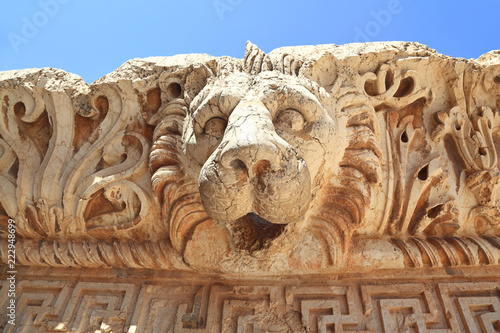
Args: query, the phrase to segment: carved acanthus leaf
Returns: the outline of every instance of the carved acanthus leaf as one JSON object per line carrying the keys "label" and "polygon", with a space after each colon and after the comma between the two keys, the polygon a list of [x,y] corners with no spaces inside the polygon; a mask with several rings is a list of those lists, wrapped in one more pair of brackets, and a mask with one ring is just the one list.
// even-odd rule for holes
{"label": "carved acanthus leaf", "polygon": [[399,109],[410,104],[419,99],[425,98],[428,103],[432,95],[429,87],[422,88],[419,74],[414,70],[401,71],[393,61],[380,66],[376,73],[368,72],[359,78],[357,82],[358,89],[365,92],[377,111],[381,108],[390,109]]}
{"label": "carved acanthus leaf", "polygon": [[[8,215],[16,219],[19,234],[29,238],[92,237],[88,230],[102,227],[109,231],[99,231],[98,238],[110,237],[116,229],[132,227],[148,214],[150,198],[145,189],[136,183],[147,172],[146,163],[149,144],[141,133],[126,129],[130,124],[124,121],[135,117],[130,112],[135,107],[120,97],[121,92],[108,86],[94,87],[95,97],[85,95],[92,100],[93,112],[83,112],[85,102],[82,94],[78,95],[78,103],[72,100],[73,95],[57,90],[50,90],[38,82],[41,86],[29,86],[19,89],[1,88],[4,117],[0,122],[2,155],[1,159],[10,158],[9,162],[0,163],[2,187],[6,192],[1,202]],[[121,217],[107,220],[107,226],[96,221],[98,215],[115,215],[120,211]],[[87,203],[101,197],[100,207],[87,208]],[[130,85],[124,84],[117,89],[130,90]],[[117,209],[106,211],[105,202]],[[13,161],[19,167],[12,176]],[[82,109],[74,109],[75,104],[81,105]],[[126,179],[136,179],[132,183]],[[103,190],[104,196],[98,195]]]}

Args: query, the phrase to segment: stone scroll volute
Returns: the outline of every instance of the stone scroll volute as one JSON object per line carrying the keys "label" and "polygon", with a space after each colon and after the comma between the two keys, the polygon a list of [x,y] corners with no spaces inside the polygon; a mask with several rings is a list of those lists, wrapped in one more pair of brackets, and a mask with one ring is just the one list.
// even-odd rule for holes
{"label": "stone scroll volute", "polygon": [[[416,43],[380,43],[339,46],[330,45],[281,48],[267,54],[249,42],[243,59],[194,55],[132,60],[89,86],[77,76],[50,68],[0,73],[0,234],[5,238],[8,219],[16,220],[20,264],[33,266],[146,268],[174,270],[204,270],[214,272],[319,272],[360,267],[398,268],[427,266],[496,265],[500,257],[499,165],[500,141],[500,54],[495,50],[475,60],[452,59]],[[2,260],[7,261],[4,242],[0,248]]]}

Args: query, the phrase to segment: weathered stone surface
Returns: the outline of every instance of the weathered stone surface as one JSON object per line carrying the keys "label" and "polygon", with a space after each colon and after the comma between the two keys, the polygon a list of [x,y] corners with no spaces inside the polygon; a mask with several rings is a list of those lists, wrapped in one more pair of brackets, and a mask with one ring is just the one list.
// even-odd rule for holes
{"label": "weathered stone surface", "polygon": [[[500,51],[492,51],[474,61],[443,56],[419,43],[380,43],[284,47],[267,54],[248,42],[244,59],[193,55],[131,60],[89,86],[76,75],[50,68],[0,72],[0,258],[8,264],[8,219],[16,220],[16,258],[28,282],[20,282],[22,295],[43,294],[36,310],[20,297],[29,311],[22,314],[26,329],[141,331],[245,331],[253,327],[253,332],[351,331],[485,331],[500,330],[499,276],[500,244],[500,171]],[[168,279],[143,280],[142,268],[167,273]],[[36,274],[42,265],[61,269],[59,278]],[[93,304],[107,304],[101,315],[90,313],[79,297]],[[94,272],[77,281],[64,276],[70,272]],[[118,283],[105,278],[111,271],[124,278]],[[276,277],[292,276],[288,282],[271,281]],[[186,274],[195,274],[193,280],[182,282]],[[394,282],[397,275],[405,275],[405,282]],[[215,281],[204,281],[201,271]],[[308,274],[315,274],[314,282],[308,283]]]}
{"label": "weathered stone surface", "polygon": [[[464,267],[445,271],[439,268],[430,279],[423,270],[409,269],[405,271],[371,274],[329,274],[327,283],[324,276],[281,276],[280,279],[247,277],[234,278],[187,274],[176,274],[161,272],[126,274],[111,270],[75,269],[70,272],[59,269],[32,269],[18,281],[18,323],[15,328],[7,326],[7,332],[205,332],[448,332],[498,332],[500,313],[499,268],[491,269]],[[8,284],[2,281],[0,304],[4,309],[7,303],[4,291]],[[5,322],[5,313],[1,312],[0,322]],[[470,282],[473,275],[477,281]],[[101,282],[95,282],[97,275]]]}

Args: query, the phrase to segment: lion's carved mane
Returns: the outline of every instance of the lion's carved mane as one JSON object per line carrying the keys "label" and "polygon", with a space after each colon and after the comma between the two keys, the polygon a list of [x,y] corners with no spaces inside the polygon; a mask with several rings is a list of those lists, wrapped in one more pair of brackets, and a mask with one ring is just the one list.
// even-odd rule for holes
{"label": "lion's carved mane", "polygon": [[[333,66],[323,59],[309,63],[286,54],[277,54],[272,58],[248,42],[243,66],[234,59],[232,64],[197,66],[162,79],[166,89],[178,88],[164,109],[158,112],[150,157],[153,191],[162,208],[162,217],[168,224],[170,239],[173,247],[184,256],[184,260],[195,267],[224,269],[224,265],[234,265],[236,258],[247,265],[272,265],[273,260],[286,260],[290,268],[315,268],[339,265],[348,248],[352,234],[365,219],[365,211],[370,205],[370,192],[373,185],[380,181],[381,173],[380,159],[381,153],[376,138],[377,127],[373,108],[354,87],[342,86],[341,79],[334,76],[335,68],[329,68],[332,77],[324,77],[325,66]],[[189,128],[193,123],[194,105],[200,105],[202,98],[211,95],[210,86],[236,73],[252,78],[260,74],[273,71],[279,73],[278,80],[293,78],[293,82],[299,82],[321,102],[334,122],[343,122],[336,129],[336,138],[325,151],[336,152],[323,157],[328,163],[323,162],[311,184],[312,188],[311,201],[302,219],[289,224],[271,223],[252,212],[232,222],[216,220],[208,214],[202,197],[217,197],[217,193],[200,193],[200,182],[197,178],[201,171],[201,165],[196,166],[196,156],[191,156],[186,142],[189,138]],[[329,169],[324,166],[329,163],[335,166]]]}

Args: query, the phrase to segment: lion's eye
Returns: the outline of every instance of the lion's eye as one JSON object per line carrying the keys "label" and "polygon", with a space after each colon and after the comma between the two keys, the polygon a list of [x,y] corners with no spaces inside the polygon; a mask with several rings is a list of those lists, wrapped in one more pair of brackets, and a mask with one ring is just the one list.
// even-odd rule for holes
{"label": "lion's eye", "polygon": [[220,139],[223,137],[226,126],[227,123],[225,119],[217,117],[215,117],[208,120],[208,121],[205,125],[205,134],[212,136],[218,139]]}
{"label": "lion's eye", "polygon": [[287,128],[293,131],[299,131],[303,129],[305,125],[306,121],[301,113],[295,110],[291,109],[287,109],[280,112],[276,118],[275,118],[274,122],[276,126],[281,127]]}

